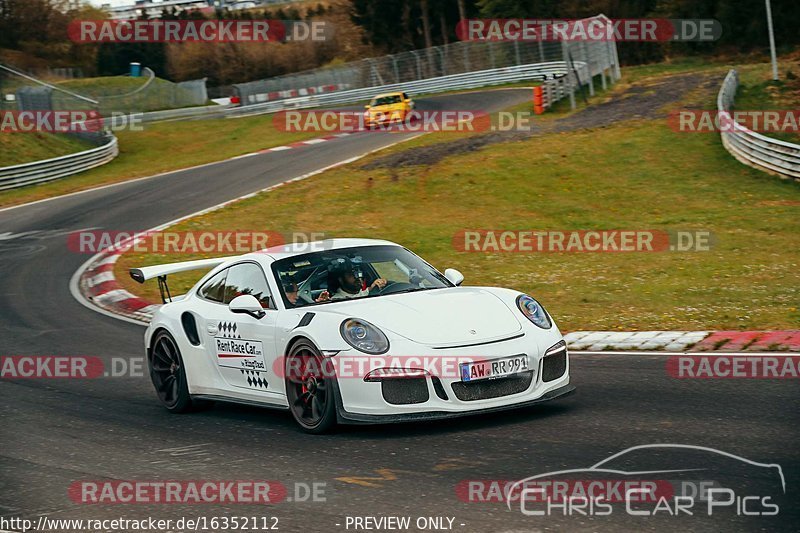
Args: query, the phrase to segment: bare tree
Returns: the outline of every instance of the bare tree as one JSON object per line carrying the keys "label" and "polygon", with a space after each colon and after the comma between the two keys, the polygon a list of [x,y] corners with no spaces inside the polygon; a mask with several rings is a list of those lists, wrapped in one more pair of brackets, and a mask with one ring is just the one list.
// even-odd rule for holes
{"label": "bare tree", "polygon": [[428,0],[420,0],[421,13],[422,17],[424,35],[426,48],[429,48],[433,46],[431,31],[430,17],[429,4]]}

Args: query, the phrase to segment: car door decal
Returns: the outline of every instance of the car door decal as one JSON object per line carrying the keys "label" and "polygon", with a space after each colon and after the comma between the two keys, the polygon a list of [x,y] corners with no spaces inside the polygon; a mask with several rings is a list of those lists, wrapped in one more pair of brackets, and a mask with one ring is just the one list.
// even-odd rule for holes
{"label": "car door decal", "polygon": [[257,371],[250,370],[246,370],[242,369],[241,372],[246,377],[246,381],[250,387],[260,389],[258,388],[268,389],[268,384],[267,380],[261,377],[261,373]]}
{"label": "car door decal", "polygon": [[218,328],[218,335],[214,337],[218,365],[223,367],[264,372],[266,368],[262,341],[258,340],[243,339],[237,330],[239,329],[235,322],[220,321]]}

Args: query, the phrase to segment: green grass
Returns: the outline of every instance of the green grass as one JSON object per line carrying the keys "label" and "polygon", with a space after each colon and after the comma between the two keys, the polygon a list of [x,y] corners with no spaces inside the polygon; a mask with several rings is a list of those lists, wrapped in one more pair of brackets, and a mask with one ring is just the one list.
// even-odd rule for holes
{"label": "green grass", "polygon": [[[791,110],[796,112],[800,90],[800,54],[793,57],[781,58],[779,72],[779,81],[772,80],[771,66],[767,63],[755,67],[751,66],[739,69],[740,81],[740,86],[736,96],[735,109],[746,111],[759,110]],[[767,136],[795,143],[800,143],[800,134],[796,132],[762,132]]]}
{"label": "green grass", "polygon": [[[273,115],[260,115],[246,118],[164,122],[144,124],[144,132],[122,131],[117,133],[121,154],[111,163],[86,172],[47,184],[19,189],[0,193],[0,207],[18,204],[102,185],[184,168],[200,164],[213,162],[255,151],[324,135],[319,132],[286,133],[276,130],[272,125]],[[423,136],[410,142],[411,145],[427,144],[470,134],[466,133],[445,133]],[[512,107],[509,111],[530,110],[531,104],[525,103]]]}
{"label": "green grass", "polygon": [[[149,78],[144,76],[135,78],[127,76],[106,76],[104,77],[84,78],[65,81],[58,83],[58,86],[88,97],[95,98],[104,96],[125,94],[133,91],[143,86]],[[152,84],[168,84],[169,82],[156,78]]]}
{"label": "green grass", "polygon": [[0,167],[9,166],[61,156],[92,148],[91,144],[70,136],[46,133],[0,133]]}
{"label": "green grass", "polygon": [[[315,132],[287,133],[276,130],[272,125],[272,114],[236,119],[214,119],[194,121],[150,123],[144,125],[144,131],[124,131],[116,133],[119,141],[120,153],[116,159],[105,165],[80,174],[46,184],[8,191],[0,192],[0,206],[14,205],[107,184],[222,160],[231,157],[322,135]],[[1,142],[10,135],[0,135]],[[4,148],[3,155],[8,152]]]}
{"label": "green grass", "polygon": [[[72,92],[100,101],[100,113],[107,116],[114,112],[145,112],[209,104],[212,102],[197,102],[191,92],[169,81],[155,77],[148,85],[138,92],[148,81],[147,77],[132,78],[128,76],[111,76],[107,77],[88,78],[66,81],[58,85]],[[78,109],[88,109],[92,105],[63,93],[55,93],[54,98],[61,108]]]}
{"label": "green grass", "polygon": [[[333,236],[388,238],[411,248],[440,268],[456,267],[466,275],[467,284],[508,286],[533,294],[545,304],[565,330],[590,329],[702,329],[797,328],[800,321],[797,304],[800,281],[797,235],[800,230],[800,187],[738,164],[721,146],[716,135],[677,135],[662,121],[632,121],[601,129],[541,137],[495,146],[444,160],[432,167],[366,171],[354,164],[238,202],[227,208],[180,224],[174,230],[235,229],[311,232],[319,230]],[[716,245],[708,252],[617,253],[465,253],[454,250],[451,239],[459,230],[476,228],[552,230],[607,229],[703,230],[712,232]],[[134,291],[157,301],[155,285],[138,286],[124,275],[128,267],[174,261],[175,257],[130,254],[120,258],[116,275]],[[186,274],[171,281],[173,293],[181,293],[197,278]],[[269,224],[265,225],[264,212],[270,212]]]}

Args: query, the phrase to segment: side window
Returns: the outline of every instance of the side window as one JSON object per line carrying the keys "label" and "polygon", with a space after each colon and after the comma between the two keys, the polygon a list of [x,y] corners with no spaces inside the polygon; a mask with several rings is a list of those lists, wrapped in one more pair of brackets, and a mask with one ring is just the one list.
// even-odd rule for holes
{"label": "side window", "polygon": [[221,271],[214,276],[203,285],[198,292],[201,297],[210,301],[222,303],[224,298],[225,281],[229,270],[227,269]]}
{"label": "side window", "polygon": [[402,93],[402,97],[404,100],[408,100],[409,98],[407,94],[408,93]]}
{"label": "side window", "polygon": [[231,267],[225,282],[224,298],[223,303],[228,304],[232,300],[238,296],[247,294],[255,296],[264,308],[270,308],[270,293],[265,276],[261,268],[257,265],[253,263],[242,263]]}

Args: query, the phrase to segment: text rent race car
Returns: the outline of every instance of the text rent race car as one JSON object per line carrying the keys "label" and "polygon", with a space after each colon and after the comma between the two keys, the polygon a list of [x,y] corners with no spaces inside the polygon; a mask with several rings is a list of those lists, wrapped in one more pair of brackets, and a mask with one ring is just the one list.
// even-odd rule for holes
{"label": "text rent race car", "polygon": [[[340,239],[275,248],[236,257],[211,259],[131,269],[131,276],[139,282],[158,277],[165,301],[146,330],[145,343],[151,378],[163,405],[177,413],[215,399],[289,409],[297,423],[306,431],[319,433],[339,423],[366,423],[439,418],[521,406],[549,400],[571,392],[567,349],[561,334],[544,308],[531,297],[510,289],[460,286],[464,276],[451,268],[441,273],[407,249],[385,240]],[[166,286],[167,274],[214,267],[186,295],[172,299]]]}

